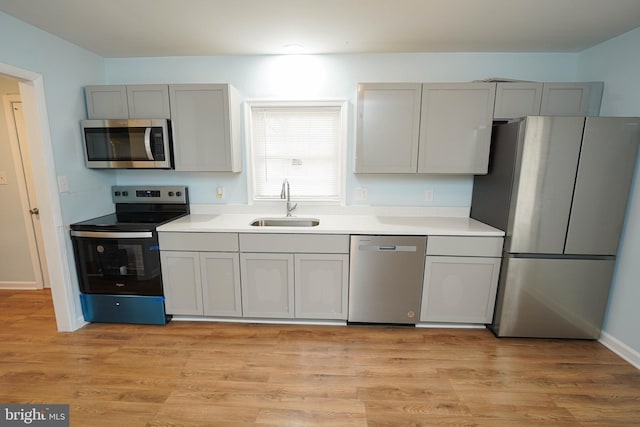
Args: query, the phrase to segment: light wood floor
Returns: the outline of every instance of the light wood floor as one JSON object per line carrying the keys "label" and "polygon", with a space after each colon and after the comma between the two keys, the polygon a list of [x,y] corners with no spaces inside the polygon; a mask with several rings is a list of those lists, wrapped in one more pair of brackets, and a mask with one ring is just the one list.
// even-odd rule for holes
{"label": "light wood floor", "polygon": [[640,425],[640,372],[595,341],[497,339],[487,330],[442,330],[355,326],[343,327],[258,325],[191,322],[173,322],[166,326],[91,324],[74,333],[57,333],[49,291],[0,291],[0,403],[70,403],[71,426],[111,426],[264,425],[276,426],[301,425],[373,426],[384,425],[571,426]]}

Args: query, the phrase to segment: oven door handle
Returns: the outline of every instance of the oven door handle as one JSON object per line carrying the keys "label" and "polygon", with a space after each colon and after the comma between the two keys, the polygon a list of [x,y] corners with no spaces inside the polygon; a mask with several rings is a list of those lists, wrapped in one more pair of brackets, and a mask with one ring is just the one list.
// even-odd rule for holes
{"label": "oven door handle", "polygon": [[152,128],[149,127],[145,129],[144,142],[145,149],[147,156],[148,160],[154,160],[153,154],[151,148],[151,134]]}
{"label": "oven door handle", "polygon": [[110,232],[88,231],[83,231],[71,230],[71,236],[76,237],[102,238],[111,239],[129,239],[150,238],[154,237],[152,232]]}

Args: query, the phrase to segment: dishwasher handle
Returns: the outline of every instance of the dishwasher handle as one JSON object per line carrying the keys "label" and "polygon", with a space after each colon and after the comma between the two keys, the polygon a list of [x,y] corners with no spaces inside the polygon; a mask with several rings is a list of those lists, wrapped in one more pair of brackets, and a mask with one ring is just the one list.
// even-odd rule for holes
{"label": "dishwasher handle", "polygon": [[418,248],[414,245],[374,245],[362,244],[357,247],[361,251],[387,252],[416,252]]}

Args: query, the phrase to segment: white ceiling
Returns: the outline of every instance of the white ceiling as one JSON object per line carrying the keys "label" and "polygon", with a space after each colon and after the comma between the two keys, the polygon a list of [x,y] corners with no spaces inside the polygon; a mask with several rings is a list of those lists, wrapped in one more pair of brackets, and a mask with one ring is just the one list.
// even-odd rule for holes
{"label": "white ceiling", "polygon": [[285,45],[300,45],[301,53],[470,52],[577,52],[640,26],[640,0],[0,0],[0,10],[6,13],[104,57],[130,57],[273,54],[285,53]]}

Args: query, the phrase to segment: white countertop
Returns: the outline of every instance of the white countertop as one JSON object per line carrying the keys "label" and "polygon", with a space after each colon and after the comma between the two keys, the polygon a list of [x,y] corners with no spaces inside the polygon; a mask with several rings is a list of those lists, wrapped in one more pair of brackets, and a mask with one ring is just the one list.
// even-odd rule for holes
{"label": "white countertop", "polygon": [[158,232],[228,232],[251,233],[295,233],[318,234],[369,234],[392,235],[443,235],[466,236],[504,236],[504,232],[473,219],[465,217],[393,216],[327,214],[317,215],[300,215],[299,218],[317,218],[321,223],[317,226],[309,227],[273,226],[267,227],[251,226],[250,223],[257,218],[282,218],[282,216],[274,215],[246,214],[231,214],[192,214],[158,227]]}

